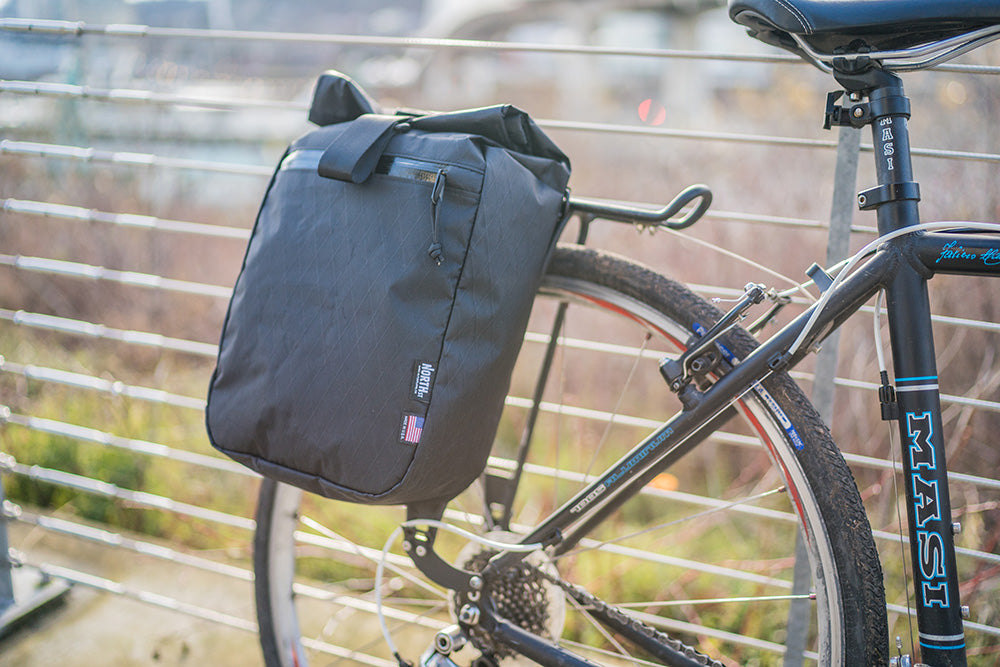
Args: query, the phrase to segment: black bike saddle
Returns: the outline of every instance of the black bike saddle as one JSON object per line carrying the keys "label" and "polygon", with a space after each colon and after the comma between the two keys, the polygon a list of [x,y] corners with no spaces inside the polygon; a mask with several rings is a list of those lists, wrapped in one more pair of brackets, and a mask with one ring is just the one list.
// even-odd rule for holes
{"label": "black bike saddle", "polygon": [[829,54],[842,50],[855,51],[864,44],[877,51],[900,50],[936,42],[1000,23],[1000,0],[729,0],[729,15],[736,22],[747,27],[752,37],[803,55],[803,51],[792,35],[796,35],[817,52]]}

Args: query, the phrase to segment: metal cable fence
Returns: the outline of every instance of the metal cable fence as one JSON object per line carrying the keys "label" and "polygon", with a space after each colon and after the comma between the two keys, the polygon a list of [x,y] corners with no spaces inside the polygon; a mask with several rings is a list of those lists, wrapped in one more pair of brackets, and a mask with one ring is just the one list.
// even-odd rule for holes
{"label": "metal cable fence", "polygon": [[[88,41],[70,82],[0,80],[0,108],[26,99],[32,104],[17,121],[1,124],[0,265],[6,287],[0,291],[0,466],[9,494],[3,511],[12,528],[47,532],[235,580],[249,590],[252,578],[245,549],[228,559],[207,535],[223,534],[222,544],[250,543],[255,474],[212,453],[199,429],[216,339],[255,208],[279,153],[273,147],[295,138],[286,128],[303,129],[307,102],[261,97],[162,90],[163,80],[137,78],[124,85],[87,84],[88,69],[122,44],[139,53],[149,41],[195,49],[235,42],[337,47],[348,61],[353,49],[459,55],[473,53],[588,59],[597,64],[630,59],[687,68],[708,64],[758,67],[785,92],[815,94],[815,75],[792,56],[680,49],[628,48],[477,40],[258,32],[0,18],[0,34]],[[540,125],[572,148],[605,142],[644,154],[626,164],[574,162],[584,183],[574,191],[615,200],[655,202],[691,181],[705,181],[721,194],[732,179],[737,196],[720,198],[720,206],[691,232],[692,242],[661,234],[652,242],[627,230],[598,231],[598,239],[692,285],[701,295],[725,300],[776,258],[772,240],[780,233],[821,257],[828,228],[830,161],[839,141],[813,136],[774,136],[774,114],[788,107],[764,88],[751,91],[710,90],[725,106],[739,100],[761,110],[752,124],[721,111],[713,115],[719,126],[696,126],[697,116],[658,127],[613,115],[588,120],[585,107],[568,109],[583,119],[541,115]],[[993,529],[1000,502],[1000,476],[981,457],[963,466],[962,455],[984,438],[1000,408],[1000,375],[990,362],[1000,324],[983,287],[982,304],[970,314],[950,309],[952,286],[935,318],[946,360],[963,373],[941,396],[949,426],[955,430],[953,486],[957,512]],[[838,390],[833,429],[868,501],[903,469],[889,454],[887,430],[877,426],[877,376],[864,334],[848,332],[836,378],[821,378],[810,366],[792,375],[805,385],[831,381]],[[40,559],[33,554],[30,545],[11,560],[35,566],[43,575],[241,631],[257,632],[254,618],[186,601],[182,584],[168,595]],[[1000,155],[989,151],[1000,144],[973,140],[952,148],[914,148],[913,156],[941,182],[989,184]],[[944,87],[953,96],[993,79],[1000,67],[967,62],[916,75],[917,95],[932,101],[942,89],[934,77],[952,77]],[[772,184],[755,172],[743,183],[731,171],[713,183],[713,164],[762,160],[818,172],[817,180],[800,185]],[[960,556],[977,575],[978,600],[997,596],[997,541],[959,546]],[[641,414],[607,412],[547,399],[540,410],[558,417],[650,428],[660,423]],[[242,136],[206,141],[183,117],[253,118]],[[883,521],[894,502],[874,499],[874,529],[885,559],[897,556],[900,527]],[[567,337],[563,345],[598,355],[657,358],[654,353],[582,337]],[[1000,209],[983,184],[959,201],[960,217],[988,217]],[[119,510],[82,511],[58,491],[74,492],[126,509],[130,517],[121,528],[109,519]],[[988,637],[985,645],[1000,645],[996,614],[975,615],[966,630]],[[93,447],[124,458],[104,458],[75,449],[66,466],[41,451],[40,442],[62,450]],[[652,493],[707,509],[725,504],[717,498],[651,489]],[[315,640],[318,651],[372,665],[394,664]],[[606,171],[629,172],[629,164],[647,175],[620,189],[604,187]],[[109,117],[113,128],[90,131],[75,119],[109,110],[132,115]],[[728,249],[729,255],[712,255],[726,270],[702,272],[702,242]],[[733,509],[761,520],[789,523],[795,516],[748,506]],[[872,239],[873,218],[851,221],[852,247]],[[350,550],[336,539],[300,532],[298,538],[318,549]],[[802,271],[809,262],[778,250],[780,272]],[[336,602],[359,613],[373,614],[371,601],[341,595]],[[719,433],[715,440],[725,447],[751,447],[753,441],[737,433]],[[110,474],[124,465],[153,472],[125,482]],[[170,126],[171,134],[141,142],[133,136],[152,126]],[[184,483],[205,474],[208,486],[231,489],[220,497]],[[394,621],[440,628],[438,621],[399,613]],[[181,523],[197,525],[187,539],[174,539],[170,530]],[[559,480],[560,472],[535,464],[527,474]],[[215,180],[204,202],[184,191]],[[545,345],[548,334],[531,330],[525,345]],[[713,574],[753,580],[756,575],[735,568]],[[31,120],[34,112],[66,124],[61,129]],[[777,189],[741,209],[742,199],[773,186]],[[905,602],[889,599],[891,613],[906,617]],[[303,586],[298,594],[325,599],[330,593]],[[509,406],[528,409],[531,399],[512,395]],[[987,353],[970,361],[962,353],[977,346]],[[677,155],[679,164],[666,165],[654,154]],[[134,514],[170,515],[172,520],[143,520]],[[665,185],[648,174],[659,170],[672,179]],[[490,465],[509,469],[514,462],[496,457]],[[176,429],[157,425],[174,419]]]}

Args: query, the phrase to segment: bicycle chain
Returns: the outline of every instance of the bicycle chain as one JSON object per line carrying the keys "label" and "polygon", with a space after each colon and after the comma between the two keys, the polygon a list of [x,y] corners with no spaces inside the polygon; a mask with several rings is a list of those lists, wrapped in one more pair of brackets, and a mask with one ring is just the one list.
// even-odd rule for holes
{"label": "bicycle chain", "polygon": [[613,625],[626,626],[632,630],[669,647],[693,661],[706,667],[726,667],[723,663],[710,657],[657,629],[648,625],[601,600],[582,587],[570,583],[547,573],[532,565],[524,563],[527,567],[533,568],[544,579],[557,586],[599,620],[603,619]]}

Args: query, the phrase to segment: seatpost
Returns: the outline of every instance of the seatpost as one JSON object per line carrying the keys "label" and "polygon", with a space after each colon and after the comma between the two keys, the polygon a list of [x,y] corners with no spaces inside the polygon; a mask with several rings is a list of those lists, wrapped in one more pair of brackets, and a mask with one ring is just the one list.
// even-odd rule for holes
{"label": "seatpost", "polygon": [[[927,286],[929,271],[901,261],[899,270],[885,290],[898,404],[897,419],[901,442],[916,612],[922,663],[936,667],[967,665],[953,538],[956,524],[952,524],[938,383]],[[919,188],[913,177],[907,123],[911,110],[899,77],[870,65],[864,70],[854,62],[854,71],[834,73],[855,105],[848,108],[836,106],[832,93],[828,101],[827,124],[871,125],[878,185],[857,195],[861,210],[875,210],[880,234],[919,224]]]}

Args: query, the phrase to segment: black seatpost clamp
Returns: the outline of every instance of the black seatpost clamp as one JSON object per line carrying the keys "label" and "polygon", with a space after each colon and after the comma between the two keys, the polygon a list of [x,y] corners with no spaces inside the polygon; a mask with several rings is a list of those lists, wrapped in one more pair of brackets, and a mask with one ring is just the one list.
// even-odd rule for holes
{"label": "black seatpost clamp", "polygon": [[835,126],[851,126],[859,128],[870,122],[872,116],[869,104],[860,102],[849,107],[837,104],[838,100],[844,95],[844,91],[833,91],[828,94],[825,114],[824,129],[828,130]]}
{"label": "black seatpost clamp", "polygon": [[[888,116],[899,116],[910,117],[910,100],[902,94],[892,94],[876,97],[866,102],[859,102],[848,107],[836,104],[845,91],[833,91],[828,94],[825,114],[824,129],[829,129],[833,126],[850,126],[861,128],[876,119]],[[855,97],[861,98],[856,92],[851,94]]]}

